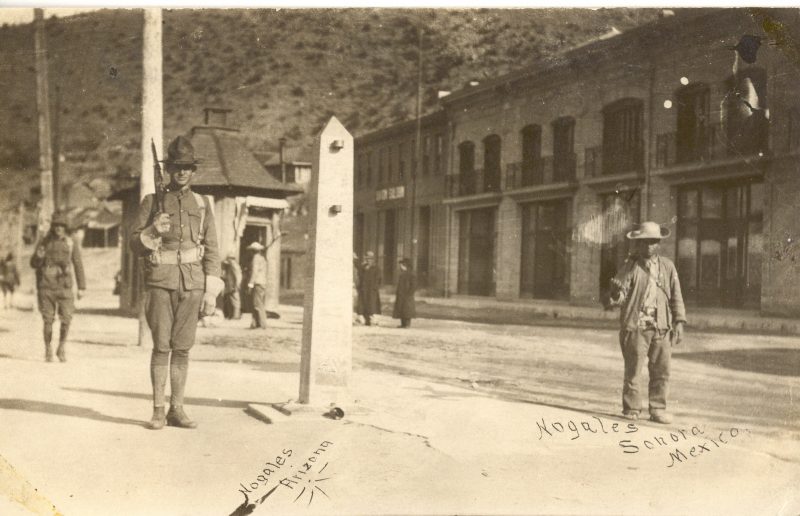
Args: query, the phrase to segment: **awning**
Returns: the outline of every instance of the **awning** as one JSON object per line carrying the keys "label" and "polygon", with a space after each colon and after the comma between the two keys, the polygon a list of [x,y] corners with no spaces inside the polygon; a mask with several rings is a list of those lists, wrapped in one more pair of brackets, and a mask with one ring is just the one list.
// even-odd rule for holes
{"label": "awning", "polygon": [[252,206],[264,208],[275,209],[285,209],[289,208],[288,202],[284,199],[267,198],[261,197],[251,196],[247,196],[246,201],[247,206]]}

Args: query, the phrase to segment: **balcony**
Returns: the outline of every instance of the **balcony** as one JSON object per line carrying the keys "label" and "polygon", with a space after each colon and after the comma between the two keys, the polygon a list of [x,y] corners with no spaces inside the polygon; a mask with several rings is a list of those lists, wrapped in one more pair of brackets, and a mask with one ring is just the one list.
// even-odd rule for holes
{"label": "balcony", "polygon": [[584,177],[589,178],[600,177],[602,173],[602,147],[599,146],[586,148],[584,152]]}
{"label": "balcony", "polygon": [[524,187],[575,181],[575,171],[576,157],[574,153],[566,155],[558,161],[552,156],[543,157],[533,160],[530,170],[524,170],[521,162],[510,163],[506,167],[505,190],[512,190]]}
{"label": "balcony", "polygon": [[742,124],[739,131],[732,131],[730,138],[723,124],[714,124],[696,129],[696,134],[686,134],[679,132],[670,132],[657,135],[656,142],[656,149],[653,166],[658,169],[684,164],[710,162],[724,159],[755,155],[768,150],[768,127],[766,122],[759,125],[757,120],[753,117],[753,124]]}
{"label": "balcony", "polygon": [[612,153],[604,152],[602,146],[596,146],[585,149],[584,172],[584,178],[596,178],[604,176],[610,176],[623,175],[635,173],[643,173],[644,167],[644,149],[640,146],[634,148],[621,150]]}
{"label": "balcony", "polygon": [[476,169],[468,173],[445,176],[445,181],[446,195],[449,197],[456,197],[498,192],[499,190],[499,182],[498,176],[495,181],[491,181],[487,185],[485,174],[483,169]]}

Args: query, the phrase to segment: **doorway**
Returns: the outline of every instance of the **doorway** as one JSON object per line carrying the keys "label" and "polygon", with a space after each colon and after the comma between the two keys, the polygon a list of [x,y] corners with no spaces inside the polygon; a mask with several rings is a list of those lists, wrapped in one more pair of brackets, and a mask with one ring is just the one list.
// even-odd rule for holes
{"label": "doorway", "polygon": [[520,287],[520,296],[547,299],[569,299],[569,269],[570,259],[568,243],[570,236],[570,209],[571,203],[569,199],[526,204],[522,209],[522,245]]}
{"label": "doorway", "polygon": [[459,233],[458,293],[463,294],[489,296],[494,295],[495,286],[494,275],[494,255],[496,238],[495,229],[495,207],[460,212]]}
{"label": "doorway", "polygon": [[736,184],[727,182],[705,184],[681,188],[678,195],[677,266],[682,288],[687,299],[700,305],[756,309],[760,307],[761,285],[761,267],[763,250],[763,214],[764,192],[763,183],[751,183],[743,182]]}

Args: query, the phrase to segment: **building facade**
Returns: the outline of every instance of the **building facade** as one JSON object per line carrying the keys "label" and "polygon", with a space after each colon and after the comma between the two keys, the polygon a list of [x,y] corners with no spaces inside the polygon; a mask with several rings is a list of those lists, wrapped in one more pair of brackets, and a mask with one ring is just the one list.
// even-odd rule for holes
{"label": "building facade", "polygon": [[[550,299],[588,305],[602,302],[608,282],[629,253],[624,233],[637,222],[653,219],[670,227],[671,235],[662,244],[662,254],[676,261],[687,301],[693,305],[753,309],[769,314],[800,315],[800,295],[791,287],[798,279],[795,219],[800,215],[800,177],[797,172],[800,131],[798,48],[792,46],[790,33],[797,34],[800,24],[797,13],[790,10],[707,9],[668,16],[640,28],[579,47],[528,69],[457,91],[442,99],[441,126],[447,128],[449,165],[438,190],[431,186],[429,204],[444,208],[430,239],[445,247],[431,253],[444,258],[443,279],[435,287],[440,294],[488,296],[503,300]],[[357,210],[366,205],[368,193],[356,189]]]}
{"label": "building facade", "polygon": [[[445,179],[450,161],[449,151],[450,147],[449,124],[443,110],[421,118],[419,126],[419,150],[417,150],[417,122],[411,121],[355,138],[354,217],[354,252],[361,258],[370,250],[375,253],[384,283],[392,284],[396,277],[398,259],[405,257],[414,258],[419,285],[435,292],[443,292],[446,272],[446,234],[439,230],[447,224],[447,208],[443,204]],[[410,227],[416,228],[414,242]]]}

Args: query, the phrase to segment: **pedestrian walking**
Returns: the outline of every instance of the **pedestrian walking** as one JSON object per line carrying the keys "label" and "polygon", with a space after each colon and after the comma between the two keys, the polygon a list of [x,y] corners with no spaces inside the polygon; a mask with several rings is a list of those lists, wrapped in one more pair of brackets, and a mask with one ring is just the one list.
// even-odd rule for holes
{"label": "pedestrian walking", "polygon": [[55,315],[58,314],[60,321],[59,342],[56,355],[61,362],[66,362],[66,344],[74,310],[73,273],[78,286],[77,297],[81,299],[86,288],[84,270],[79,247],[68,233],[69,223],[65,212],[55,212],[52,217],[50,229],[46,236],[38,243],[30,260],[30,265],[36,270],[37,299],[39,310],[43,319],[43,332],[45,348],[45,361],[50,362],[54,361],[51,344]]}
{"label": "pedestrian walking", "polygon": [[372,316],[381,313],[381,303],[380,299],[379,288],[381,281],[379,272],[375,265],[375,257],[373,251],[368,251],[366,255],[359,274],[358,295],[359,299],[358,304],[360,310],[360,314],[364,317],[364,324],[371,327],[372,321]]}
{"label": "pedestrian walking", "polygon": [[642,409],[642,402],[639,390],[641,371],[646,361],[649,369],[649,412],[651,421],[667,424],[673,420],[667,409],[668,386],[670,374],[671,346],[677,346],[682,340],[686,315],[677,271],[672,261],[659,255],[660,240],[669,236],[671,231],[655,222],[649,221],[643,223],[636,229],[627,233],[627,238],[635,242],[637,252],[611,281],[611,304],[621,305],[620,322],[620,343],[624,361],[623,414],[627,419],[637,420]]}
{"label": "pedestrian walking", "polygon": [[415,302],[414,298],[416,286],[416,278],[414,273],[411,269],[411,260],[407,258],[403,258],[399,262],[400,271],[397,282],[395,302],[393,312],[393,318],[401,320],[401,328],[409,328],[411,324],[411,319],[416,317]]}
{"label": "pedestrian walking", "polygon": [[[163,189],[142,199],[129,244],[134,251],[146,257],[145,275],[148,292],[146,316],[154,340],[150,364],[151,381],[153,392],[153,415],[148,427],[155,430],[163,428],[164,424],[184,428],[194,428],[198,425],[188,417],[183,408],[185,389],[188,375],[189,353],[193,346],[199,315],[212,316],[216,308],[216,300],[224,285],[220,277],[220,260],[213,212],[206,198],[193,192],[190,187],[197,169],[193,146],[187,138],[179,136],[170,143],[164,163],[171,182]],[[169,374],[171,391],[169,412],[165,414],[165,386]]]}
{"label": "pedestrian walking", "polygon": [[225,285],[223,299],[223,313],[226,319],[241,319],[241,308],[240,291],[242,279],[242,271],[234,252],[230,252],[222,263],[222,268],[223,280]]}
{"label": "pedestrian walking", "polygon": [[266,299],[267,271],[267,262],[264,254],[265,246],[258,242],[253,242],[246,248],[252,252],[252,256],[250,270],[250,275],[248,281],[248,287],[252,293],[252,318],[251,329],[267,328]]}
{"label": "pedestrian walking", "polygon": [[20,276],[16,265],[16,261],[13,253],[10,252],[0,265],[0,286],[2,287],[4,299],[4,308],[13,308],[13,298],[15,290],[20,284]]}

